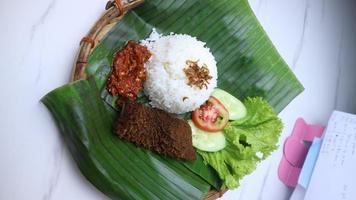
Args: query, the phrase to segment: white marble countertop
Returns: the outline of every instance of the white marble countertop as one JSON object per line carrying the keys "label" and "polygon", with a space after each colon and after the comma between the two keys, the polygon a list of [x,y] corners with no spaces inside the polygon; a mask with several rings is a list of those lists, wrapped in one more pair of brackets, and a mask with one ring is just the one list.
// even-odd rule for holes
{"label": "white marble countertop", "polygon": [[[0,96],[0,199],[9,200],[35,199],[52,200],[69,200],[82,199],[89,200],[106,199],[106,197],[94,188],[79,172],[60,136],[56,126],[48,111],[39,101],[47,92],[69,81],[73,61],[79,46],[79,42],[103,11],[106,1],[102,0],[60,0],[22,0],[18,1],[0,1],[0,62]],[[280,145],[289,134],[297,117],[301,116],[311,123],[326,123],[331,111],[335,109],[356,113],[356,53],[355,23],[349,11],[355,10],[351,1],[313,0],[249,0],[250,4],[259,20],[282,56],[305,87],[305,91],[294,100],[280,115],[286,125],[280,140]],[[259,165],[257,170],[243,180],[240,188],[227,193],[222,199],[227,200],[239,199],[248,200],[264,199],[269,200],[288,199],[291,190],[283,185],[277,178],[277,168],[281,155],[281,147],[273,155]]]}

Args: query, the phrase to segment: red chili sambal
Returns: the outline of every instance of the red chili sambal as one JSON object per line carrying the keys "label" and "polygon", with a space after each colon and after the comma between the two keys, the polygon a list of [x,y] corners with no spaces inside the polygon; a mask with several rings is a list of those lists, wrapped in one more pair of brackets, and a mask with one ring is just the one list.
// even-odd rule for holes
{"label": "red chili sambal", "polygon": [[111,73],[108,79],[107,86],[107,91],[114,96],[120,95],[126,97],[130,100],[134,101],[137,97],[142,88],[142,82],[146,80],[146,74],[144,64],[151,56],[151,54],[147,48],[133,41],[129,41],[126,46],[115,54],[113,61],[113,68]]}

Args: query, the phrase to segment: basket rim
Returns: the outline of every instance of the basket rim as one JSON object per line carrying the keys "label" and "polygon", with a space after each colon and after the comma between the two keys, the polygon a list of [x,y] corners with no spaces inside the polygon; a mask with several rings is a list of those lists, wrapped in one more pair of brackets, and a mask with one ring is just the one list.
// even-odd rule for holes
{"label": "basket rim", "polygon": [[106,34],[110,29],[104,27],[112,26],[119,22],[121,18],[125,15],[126,12],[138,6],[144,2],[144,0],[125,0],[121,6],[115,6],[118,4],[115,2],[122,2],[119,0],[113,0],[106,3],[105,10],[103,13],[89,31],[82,39],[80,42],[80,47],[75,60],[71,76],[70,81],[74,81],[88,78],[85,71],[86,65],[88,61],[88,58],[93,49],[99,44],[101,40]]}

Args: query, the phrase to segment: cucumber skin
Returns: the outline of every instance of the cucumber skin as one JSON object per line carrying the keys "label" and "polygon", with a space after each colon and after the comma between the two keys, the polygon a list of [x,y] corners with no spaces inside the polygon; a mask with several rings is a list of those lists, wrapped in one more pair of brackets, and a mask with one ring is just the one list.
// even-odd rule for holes
{"label": "cucumber skin", "polygon": [[204,131],[200,129],[195,126],[193,121],[189,120],[188,122],[191,127],[192,131],[192,134],[193,146],[198,149],[203,151],[210,152],[216,152],[225,148],[226,144],[225,136],[224,135],[222,131],[212,133]]}
{"label": "cucumber skin", "polygon": [[229,120],[236,120],[244,118],[246,116],[247,112],[246,108],[242,102],[238,99],[232,95],[225,91],[221,89],[217,88],[216,87],[211,95],[218,99],[225,107],[228,110],[229,114]]}

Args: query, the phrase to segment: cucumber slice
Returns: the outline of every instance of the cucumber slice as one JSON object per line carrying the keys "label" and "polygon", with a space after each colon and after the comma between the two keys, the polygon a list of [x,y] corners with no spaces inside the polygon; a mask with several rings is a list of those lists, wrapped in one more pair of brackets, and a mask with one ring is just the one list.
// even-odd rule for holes
{"label": "cucumber slice", "polygon": [[224,148],[226,145],[225,137],[222,131],[220,131],[212,133],[206,132],[200,129],[195,126],[192,120],[187,121],[191,127],[192,131],[192,137],[193,145],[194,147],[203,151],[211,152],[215,152],[220,150]]}
{"label": "cucumber slice", "polygon": [[247,112],[246,108],[242,102],[227,92],[221,89],[215,88],[212,94],[212,96],[213,96],[219,100],[225,107],[228,110],[229,114],[229,119],[232,120],[237,120],[242,118],[246,116]]}

